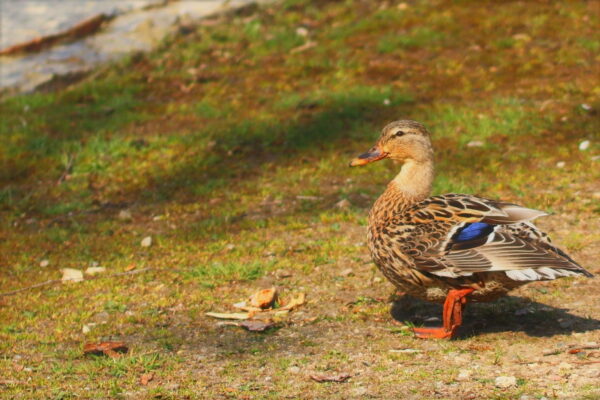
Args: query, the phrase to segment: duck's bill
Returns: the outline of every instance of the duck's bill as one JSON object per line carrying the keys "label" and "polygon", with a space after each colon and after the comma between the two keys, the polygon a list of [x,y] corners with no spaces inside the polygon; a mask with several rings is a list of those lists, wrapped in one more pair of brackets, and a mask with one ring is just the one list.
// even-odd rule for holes
{"label": "duck's bill", "polygon": [[352,167],[365,165],[369,163],[374,162],[386,158],[388,155],[388,153],[382,152],[377,148],[375,147],[367,152],[360,155],[356,158],[351,161],[349,165]]}

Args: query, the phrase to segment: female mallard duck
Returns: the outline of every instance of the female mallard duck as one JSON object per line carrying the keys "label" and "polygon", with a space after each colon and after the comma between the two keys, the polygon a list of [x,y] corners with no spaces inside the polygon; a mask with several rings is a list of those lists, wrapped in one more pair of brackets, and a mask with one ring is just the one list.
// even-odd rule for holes
{"label": "female mallard duck", "polygon": [[547,235],[536,228],[530,221],[546,213],[510,203],[492,200],[464,194],[448,194],[429,197],[434,175],[433,152],[428,132],[424,126],[414,121],[402,120],[387,124],[374,147],[351,162],[350,166],[359,166],[386,158],[402,163],[402,168],[375,203],[369,214],[368,243],[372,258],[381,271],[400,291],[425,300],[444,303],[442,328],[414,328],[416,336],[422,338],[452,338],[462,321],[462,311],[468,299],[479,301],[491,301],[528,282],[553,279],[566,276],[591,275],[561,250],[551,244]]}

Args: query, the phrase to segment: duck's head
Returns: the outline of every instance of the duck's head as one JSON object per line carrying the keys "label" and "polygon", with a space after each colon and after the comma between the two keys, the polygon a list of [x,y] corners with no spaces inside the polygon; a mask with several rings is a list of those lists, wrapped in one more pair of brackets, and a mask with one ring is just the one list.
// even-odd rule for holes
{"label": "duck's head", "polygon": [[381,135],[374,146],[368,151],[360,155],[350,162],[350,166],[361,166],[376,161],[387,158],[403,163],[412,160],[418,162],[430,161],[433,157],[433,152],[428,131],[423,125],[415,121],[409,120],[399,120],[390,123],[383,128]]}

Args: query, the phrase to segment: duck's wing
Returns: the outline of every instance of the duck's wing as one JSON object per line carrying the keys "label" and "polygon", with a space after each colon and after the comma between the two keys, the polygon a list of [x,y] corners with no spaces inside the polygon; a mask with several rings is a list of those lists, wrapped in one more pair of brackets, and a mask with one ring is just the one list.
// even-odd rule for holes
{"label": "duck's wing", "polygon": [[415,205],[404,214],[415,224],[413,234],[404,244],[404,251],[410,255],[415,262],[415,267],[441,277],[454,278],[485,272],[505,272],[508,277],[514,280],[543,280],[572,275],[592,276],[562,251],[551,244],[546,235],[535,227],[530,221],[547,213],[512,204],[466,195],[451,194],[431,197]]}

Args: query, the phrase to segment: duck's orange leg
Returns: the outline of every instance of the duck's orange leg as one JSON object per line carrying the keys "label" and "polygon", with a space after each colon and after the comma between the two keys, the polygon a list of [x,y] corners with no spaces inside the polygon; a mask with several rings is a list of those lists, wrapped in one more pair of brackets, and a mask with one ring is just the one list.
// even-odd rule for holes
{"label": "duck's orange leg", "polygon": [[462,312],[467,300],[467,296],[476,289],[470,288],[466,288],[464,289],[453,289],[448,292],[443,309],[443,327],[437,328],[414,328],[413,330],[417,338],[435,338],[440,339],[453,337],[457,329],[462,323]]}

